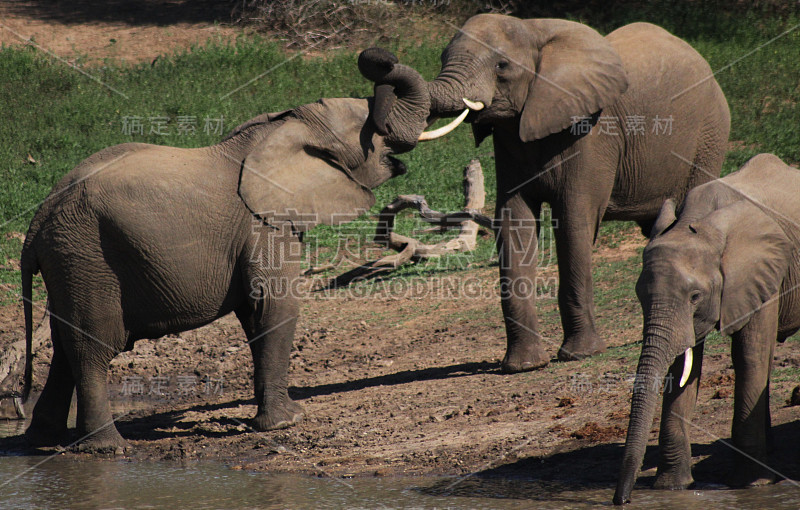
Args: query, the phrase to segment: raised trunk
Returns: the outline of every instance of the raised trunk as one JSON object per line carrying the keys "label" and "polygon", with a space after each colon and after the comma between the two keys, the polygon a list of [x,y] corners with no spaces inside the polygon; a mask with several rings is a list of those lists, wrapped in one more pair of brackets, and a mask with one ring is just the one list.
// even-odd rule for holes
{"label": "raised trunk", "polygon": [[637,368],[631,405],[631,409],[624,454],[616,490],[613,501],[618,506],[629,501],[631,491],[641,467],[648,439],[651,429],[660,386],[674,357],[670,340],[675,338],[674,332],[669,331],[663,326],[663,322],[649,321],[645,328],[643,348]]}
{"label": "raised trunk", "polygon": [[419,136],[425,128],[430,109],[430,101],[426,82],[415,69],[398,63],[397,58],[388,51],[377,48],[371,48],[364,51],[359,55],[358,65],[362,75],[376,83],[372,113],[372,119],[378,133],[387,138],[387,142],[397,153],[409,151],[415,147]]}

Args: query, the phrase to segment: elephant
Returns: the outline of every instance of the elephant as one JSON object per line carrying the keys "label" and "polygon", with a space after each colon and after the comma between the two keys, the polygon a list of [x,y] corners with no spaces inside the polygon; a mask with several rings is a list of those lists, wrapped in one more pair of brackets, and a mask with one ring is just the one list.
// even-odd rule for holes
{"label": "elephant", "polygon": [[[527,292],[513,282],[536,282],[538,222],[543,202],[549,203],[557,226],[554,231],[559,272],[558,301],[564,335],[558,354],[560,360],[581,359],[606,350],[595,324],[591,267],[592,250],[601,220],[633,220],[647,234],[665,199],[682,200],[688,190],[720,175],[730,128],[728,104],[707,62],[690,45],[651,23],[632,23],[603,36],[584,24],[558,19],[523,19],[497,14],[480,14],[469,19],[442,52],[442,70],[428,85],[432,118],[461,115],[441,131],[446,132],[463,119],[471,123],[476,145],[493,133],[497,188],[495,214],[502,303],[508,345],[501,367],[507,373],[546,367],[550,359],[541,344],[534,292]],[[403,128],[387,118],[392,114],[391,88],[376,80],[376,125],[397,129]],[[427,140],[442,132],[421,134]]]}
{"label": "elephant", "polygon": [[[213,146],[190,149],[131,143],[109,147],[87,158],[59,181],[34,216],[22,249],[21,266],[27,350],[24,391],[25,399],[31,392],[32,275],[41,272],[48,294],[53,353],[47,380],[25,435],[33,445],[55,445],[67,439],[67,418],[74,388],[77,393],[77,432],[82,450],[102,450],[126,445],[114,424],[108,399],[107,374],[110,361],[120,352],[133,349],[136,340],[159,337],[196,328],[234,311],[244,331],[253,357],[256,412],[251,425],[258,431],[288,427],[302,418],[304,409],[290,398],[286,389],[289,359],[299,308],[295,287],[300,277],[301,235],[316,224],[337,224],[354,219],[375,203],[371,189],[406,171],[404,163],[391,156],[414,148],[403,131],[387,136],[379,135],[369,117],[374,98],[328,98],[279,113],[264,114],[236,128],[226,139]],[[381,53],[382,68],[372,71],[401,91],[394,108],[403,108],[403,124],[421,132],[430,108],[424,80],[415,70],[399,64],[393,55]]]}
{"label": "elephant", "polygon": [[715,328],[732,339],[731,348],[735,378],[732,442],[740,454],[729,482],[734,486],[766,484],[774,475],[765,467],[770,424],[769,401],[769,379],[774,346],[800,330],[800,202],[796,199],[800,184],[800,170],[792,168],[770,153],[754,156],[739,171],[692,189],[677,212],[673,200],[664,203],[643,254],[643,268],[635,288],[644,313],[643,342],[634,385],[626,443],[614,503],[627,503],[641,465],[655,410],[658,391],[664,381],[656,488],[683,489],[692,483],[689,431],[690,417],[697,399],[705,337]]}

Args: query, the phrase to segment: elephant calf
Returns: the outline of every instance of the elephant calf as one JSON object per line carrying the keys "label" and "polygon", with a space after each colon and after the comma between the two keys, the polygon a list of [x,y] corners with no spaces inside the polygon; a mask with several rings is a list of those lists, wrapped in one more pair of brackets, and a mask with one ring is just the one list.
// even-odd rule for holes
{"label": "elephant calf", "polygon": [[[136,340],[194,329],[234,311],[245,332],[253,355],[255,395],[258,409],[252,425],[259,430],[287,427],[302,417],[302,407],[288,398],[287,371],[299,304],[292,290],[299,276],[300,233],[318,223],[332,224],[351,220],[374,203],[373,188],[406,170],[391,154],[408,151],[415,146],[401,129],[381,136],[368,119],[374,99],[326,99],[277,114],[263,115],[237,128],[227,139],[211,147],[187,149],[132,143],[106,148],[82,162],[58,183],[33,218],[22,250],[21,263],[28,359],[26,364],[25,397],[31,387],[31,276],[41,271],[49,296],[53,350],[49,375],[25,435],[36,445],[54,445],[65,440],[72,390],[77,389],[77,427],[82,447],[96,450],[125,444],[113,423],[107,392],[107,372],[110,361],[121,351],[132,349]],[[413,131],[422,131],[430,107],[424,82],[414,70],[397,64],[393,55],[382,52],[378,69],[361,68],[372,76],[379,75],[396,86],[405,124]]]}
{"label": "elephant calf", "polygon": [[664,390],[659,441],[660,458],[655,487],[669,489],[685,488],[692,483],[689,420],[697,398],[705,336],[714,328],[732,337],[732,355],[735,374],[735,387],[732,444],[742,453],[732,476],[732,485],[756,485],[773,480],[773,474],[766,466],[766,440],[769,424],[769,378],[775,340],[781,342],[800,329],[800,224],[800,170],[789,167],[774,155],[761,154],[748,161],[739,171],[691,190],[677,215],[672,201],[664,203],[643,256],[643,270],[635,288],[644,312],[643,345],[633,393],[629,426],[620,476],[614,498],[616,505],[627,502],[643,459],[661,381],[669,374]]}

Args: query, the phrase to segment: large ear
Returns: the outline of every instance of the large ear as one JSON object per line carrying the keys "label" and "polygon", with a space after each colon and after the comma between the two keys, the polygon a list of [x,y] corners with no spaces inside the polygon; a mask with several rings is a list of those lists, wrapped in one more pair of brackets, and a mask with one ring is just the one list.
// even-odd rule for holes
{"label": "large ear", "polygon": [[758,207],[743,200],[712,213],[707,219],[725,234],[725,244],[721,260],[721,270],[723,277],[723,283],[720,312],[720,333],[728,335],[742,328],[762,305],[779,292],[793,251],[793,245],[781,227],[765,212]]}
{"label": "large ear", "polygon": [[545,19],[529,21],[531,31],[545,39],[539,49],[536,73],[529,87],[520,122],[519,134],[522,141],[527,142],[542,138],[565,129],[573,123],[576,117],[587,116],[615,103],[628,88],[628,80],[619,55],[604,37],[586,25],[564,20]]}
{"label": "large ear", "polygon": [[324,150],[313,146],[314,135],[303,121],[290,118],[268,136],[266,140],[248,155],[242,165],[239,186],[239,195],[252,213],[268,223],[275,225],[288,221],[296,231],[304,231],[319,223],[338,224],[354,219],[371,207],[376,202],[372,192],[353,178],[348,169],[340,167]]}
{"label": "large ear", "polygon": [[675,201],[669,197],[663,204],[660,210],[659,214],[649,233],[650,240],[662,234],[677,221]]}

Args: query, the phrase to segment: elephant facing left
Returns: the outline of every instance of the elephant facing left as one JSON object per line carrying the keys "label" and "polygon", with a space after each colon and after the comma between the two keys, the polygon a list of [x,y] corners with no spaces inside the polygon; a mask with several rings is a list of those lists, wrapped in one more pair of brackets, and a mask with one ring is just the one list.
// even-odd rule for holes
{"label": "elephant facing left", "polygon": [[[256,414],[251,424],[259,431],[288,427],[302,418],[303,410],[287,393],[287,374],[299,303],[292,289],[299,279],[301,233],[317,224],[335,224],[351,220],[375,203],[371,189],[405,171],[404,164],[390,155],[411,150],[406,133],[378,134],[370,117],[374,99],[336,98],[322,100],[279,113],[262,115],[238,127],[219,145],[190,149],[131,143],[110,147],[87,158],[57,184],[33,218],[23,246],[21,264],[27,348],[24,397],[29,396],[31,384],[32,276],[40,270],[48,292],[53,353],[48,377],[26,433],[29,442],[38,446],[60,444],[68,438],[67,419],[74,388],[77,393],[77,432],[81,449],[96,450],[126,445],[112,420],[107,387],[108,364],[120,352],[133,349],[135,340],[158,337],[199,327],[233,311],[240,321],[253,356]],[[364,71],[382,75],[394,85],[403,114],[412,124],[425,123],[429,108],[425,83],[414,70],[398,64],[392,54],[384,52],[370,60],[380,65]]]}

